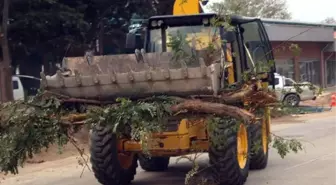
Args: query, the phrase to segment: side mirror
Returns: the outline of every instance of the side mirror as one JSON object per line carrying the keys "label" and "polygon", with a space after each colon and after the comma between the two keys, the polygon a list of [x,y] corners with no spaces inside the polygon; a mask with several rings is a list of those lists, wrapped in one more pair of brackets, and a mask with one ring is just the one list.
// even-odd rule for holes
{"label": "side mirror", "polygon": [[126,40],[126,48],[130,49],[130,48],[132,49],[136,47],[136,34],[132,33],[127,33]]}
{"label": "side mirror", "polygon": [[236,41],[236,33],[233,31],[226,31],[228,32],[224,32],[223,37],[223,39],[227,41],[228,42],[232,42]]}
{"label": "side mirror", "polygon": [[210,0],[201,0],[201,4],[204,6],[206,6],[209,1]]}
{"label": "side mirror", "polygon": [[248,49],[250,49],[251,45],[250,46],[250,42],[246,42],[245,44]]}

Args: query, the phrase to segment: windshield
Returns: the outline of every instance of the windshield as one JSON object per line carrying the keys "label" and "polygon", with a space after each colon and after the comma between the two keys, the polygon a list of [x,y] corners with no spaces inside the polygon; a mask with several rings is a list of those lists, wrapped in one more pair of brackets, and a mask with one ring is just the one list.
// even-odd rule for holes
{"label": "windshield", "polygon": [[[150,31],[150,35],[147,47],[148,52],[165,52],[163,48],[166,48],[166,51],[172,51],[172,45],[175,45],[177,40],[181,43],[188,43],[183,45],[186,47],[194,48],[197,50],[201,50],[208,47],[210,43],[216,43],[215,46],[219,48],[221,41],[220,42],[219,27],[214,27],[199,25],[194,26],[183,26],[169,27],[164,30],[158,29],[153,29]],[[165,39],[165,43],[161,43],[164,41]]]}
{"label": "windshield", "polygon": [[290,78],[285,78],[285,85],[288,86],[292,86],[297,83],[292,79]]}
{"label": "windshield", "polygon": [[247,58],[249,67],[252,68],[255,66],[257,70],[257,72],[262,72],[269,71],[269,66],[268,62],[272,59],[271,54],[271,49],[268,44],[268,41],[263,34],[261,28],[258,24],[258,22],[254,21],[255,22],[251,22],[245,23],[240,25],[242,29],[244,40],[244,42],[246,49],[250,52],[246,54],[251,56]]}

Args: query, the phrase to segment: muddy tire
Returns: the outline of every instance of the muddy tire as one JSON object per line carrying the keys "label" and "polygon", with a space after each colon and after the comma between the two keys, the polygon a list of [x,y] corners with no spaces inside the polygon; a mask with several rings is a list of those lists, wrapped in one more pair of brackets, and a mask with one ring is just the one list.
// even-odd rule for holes
{"label": "muddy tire", "polygon": [[136,173],[137,163],[137,158],[135,154],[129,161],[127,167],[123,166],[119,159],[117,147],[117,140],[115,135],[111,133],[111,129],[98,126],[96,126],[92,131],[90,153],[91,151],[91,159],[92,169],[96,178],[98,182],[104,185],[126,185],[130,184],[134,177]]}
{"label": "muddy tire", "polygon": [[144,156],[146,155],[139,155],[139,161],[140,165],[143,170],[153,172],[164,171],[168,169],[169,163],[170,158],[168,157],[149,157],[151,158]]}
{"label": "muddy tire", "polygon": [[[250,169],[253,169],[258,170],[266,168],[268,163],[268,154],[269,156],[268,144],[267,125],[261,121],[257,123],[249,126],[252,140],[251,161],[250,159]],[[266,137],[267,135],[266,140],[263,140],[263,129],[266,129]]]}
{"label": "muddy tire", "polygon": [[[249,171],[250,156],[248,154],[250,151],[250,140],[249,131],[244,124],[240,129],[236,128],[239,127],[234,119],[229,118],[219,123],[212,123],[212,128],[209,132],[210,139],[209,152],[210,165],[212,166],[211,170],[213,177],[214,183],[221,185],[243,185],[248,177]],[[245,152],[248,151],[244,155],[245,163],[241,166],[238,159],[238,154],[237,150],[238,144],[238,137],[239,130],[244,130],[245,136],[241,141],[245,140]]]}

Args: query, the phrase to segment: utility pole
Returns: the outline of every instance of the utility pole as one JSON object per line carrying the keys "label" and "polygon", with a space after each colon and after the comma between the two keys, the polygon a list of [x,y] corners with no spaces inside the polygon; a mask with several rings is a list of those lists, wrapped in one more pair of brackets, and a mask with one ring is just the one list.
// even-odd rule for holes
{"label": "utility pole", "polygon": [[3,102],[7,102],[13,100],[13,93],[12,80],[11,59],[9,50],[8,39],[8,28],[9,12],[9,8],[10,0],[4,0],[3,3],[3,13],[2,24],[1,28],[0,37],[2,52],[2,62],[0,62],[0,101]]}

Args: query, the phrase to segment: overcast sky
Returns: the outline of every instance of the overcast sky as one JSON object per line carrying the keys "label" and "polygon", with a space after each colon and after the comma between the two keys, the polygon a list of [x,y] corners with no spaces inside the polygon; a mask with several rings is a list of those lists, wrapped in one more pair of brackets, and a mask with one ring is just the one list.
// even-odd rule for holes
{"label": "overcast sky", "polygon": [[[288,9],[292,14],[292,19],[295,20],[302,21],[315,22],[319,22],[323,20],[328,17],[334,17],[336,20],[336,0],[287,0]],[[209,0],[209,4],[212,2],[217,2],[222,0]]]}

